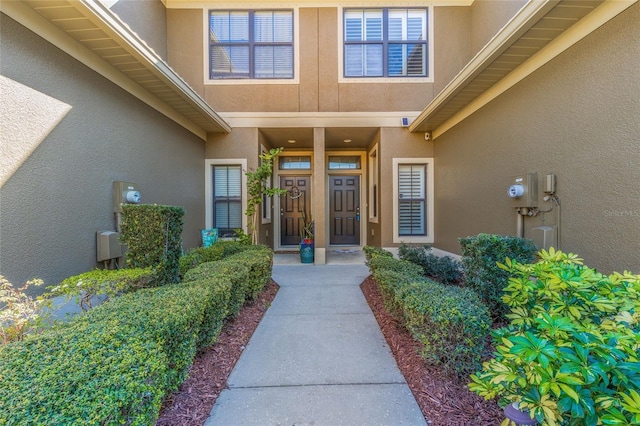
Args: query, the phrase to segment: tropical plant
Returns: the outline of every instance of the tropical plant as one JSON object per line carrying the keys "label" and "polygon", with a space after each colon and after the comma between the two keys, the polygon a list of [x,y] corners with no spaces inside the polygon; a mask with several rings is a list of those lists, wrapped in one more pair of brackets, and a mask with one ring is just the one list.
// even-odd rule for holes
{"label": "tropical plant", "polygon": [[303,210],[302,215],[302,223],[300,229],[300,234],[301,240],[313,240],[314,236],[314,222],[310,213],[308,216]]}
{"label": "tropical plant", "polygon": [[24,292],[30,287],[43,285],[43,281],[39,279],[34,279],[26,282],[22,287],[16,288],[4,277],[0,275],[0,337],[2,345],[15,341],[22,340],[27,334],[34,333],[42,329],[46,323],[47,318],[50,316],[50,311],[43,309],[50,306],[50,302],[43,297],[35,298],[29,296]]}
{"label": "tropical plant", "polygon": [[244,173],[247,177],[247,194],[248,200],[245,214],[249,219],[249,233],[251,236],[251,240],[254,244],[258,243],[257,229],[260,212],[259,206],[263,203],[265,196],[270,197],[286,193],[286,190],[268,186],[269,180],[273,172],[273,164],[284,148],[280,148],[272,149],[259,155],[260,164],[255,171]]}
{"label": "tropical plant", "polygon": [[539,251],[540,260],[534,264],[524,264],[508,259],[500,267],[511,275],[502,300],[511,308],[509,325],[492,333],[496,348],[495,357],[483,365],[483,370],[471,376],[470,389],[487,399],[499,397],[502,404],[517,402],[521,410],[526,410],[542,425],[625,425],[640,424],[640,276],[625,272],[605,276],[586,266],[576,255],[551,249]]}

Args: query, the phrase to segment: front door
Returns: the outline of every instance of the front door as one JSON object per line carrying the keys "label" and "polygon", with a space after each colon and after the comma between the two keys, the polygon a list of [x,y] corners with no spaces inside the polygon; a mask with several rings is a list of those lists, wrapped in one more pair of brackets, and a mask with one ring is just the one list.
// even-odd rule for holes
{"label": "front door", "polygon": [[280,188],[288,191],[285,194],[280,196],[280,212],[281,222],[280,226],[281,242],[281,246],[294,245],[300,244],[300,231],[303,221],[303,212],[309,219],[310,209],[310,176],[280,176]]}
{"label": "front door", "polygon": [[360,217],[359,176],[340,176],[330,176],[330,244],[351,245],[360,245]]}

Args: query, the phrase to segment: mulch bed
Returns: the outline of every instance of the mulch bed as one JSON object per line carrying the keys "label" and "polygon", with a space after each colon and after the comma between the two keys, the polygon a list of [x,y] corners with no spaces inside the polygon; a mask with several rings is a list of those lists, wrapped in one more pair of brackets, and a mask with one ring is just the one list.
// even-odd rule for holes
{"label": "mulch bed", "polygon": [[[437,367],[426,365],[418,354],[419,346],[404,328],[385,311],[378,285],[370,276],[361,284],[361,288],[395,357],[397,363],[417,401],[423,414],[431,426],[486,426],[499,425],[503,418],[502,412],[494,402],[488,402],[468,390],[465,383],[460,383],[444,375]],[[217,398],[226,386],[227,379],[240,355],[278,291],[278,285],[272,280],[254,302],[244,307],[236,318],[225,325],[217,342],[195,358],[188,378],[179,389],[165,400],[157,424],[159,426],[180,426],[203,425],[210,413]]]}
{"label": "mulch bed", "polygon": [[466,384],[446,376],[436,367],[427,365],[418,354],[419,345],[410,335],[406,329],[385,310],[381,295],[377,284],[370,276],[361,284],[361,288],[374,314],[386,340],[394,355],[398,366],[405,378],[425,418],[433,426],[480,426],[499,425],[504,418],[502,411],[495,402],[485,400],[467,389]]}
{"label": "mulch bed", "polygon": [[174,426],[203,425],[209,416],[217,398],[226,387],[227,379],[249,340],[274,298],[279,288],[277,284],[272,280],[255,300],[249,304],[244,306],[237,317],[225,324],[217,342],[195,357],[187,379],[176,392],[171,395],[165,400],[156,425],[161,426]]}

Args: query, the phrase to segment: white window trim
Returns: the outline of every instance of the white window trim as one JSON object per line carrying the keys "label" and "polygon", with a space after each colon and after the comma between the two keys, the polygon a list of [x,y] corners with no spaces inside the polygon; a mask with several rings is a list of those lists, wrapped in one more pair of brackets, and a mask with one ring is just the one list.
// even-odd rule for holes
{"label": "white window trim", "polygon": [[242,229],[246,232],[248,232],[248,224],[247,217],[244,213],[247,208],[247,179],[245,173],[247,170],[247,159],[205,159],[205,228],[210,230],[213,226],[213,209],[212,211],[213,201],[212,172],[212,166],[217,165],[240,165],[242,170],[241,178],[242,198]]}
{"label": "white window trim", "polygon": [[[379,153],[378,144],[375,144],[373,148],[368,153],[368,174],[369,178],[368,189],[368,220],[372,223],[378,223],[378,220],[380,205],[379,162],[378,153]],[[377,197],[375,199],[377,202],[377,208],[374,210],[374,184],[376,184]]]}
{"label": "white window trim", "polygon": [[[203,19],[203,65],[204,69],[203,73],[205,85],[241,85],[300,84],[300,46],[299,15],[299,7],[291,7],[277,6],[269,7],[268,3],[263,6],[249,5],[242,5],[238,3],[228,3],[216,3],[202,9]],[[231,78],[219,79],[210,79],[209,60],[209,10],[244,10],[242,9],[261,10],[284,9],[293,9],[294,41],[294,77],[291,79],[235,79]]]}
{"label": "white window trim", "polygon": [[[434,243],[434,158],[393,158],[393,195],[393,243]],[[413,164],[426,165],[427,168],[425,177],[427,181],[426,189],[427,215],[427,236],[399,236],[398,211],[398,168],[400,164]]]}
{"label": "white window trim", "polygon": [[[435,49],[433,21],[434,9],[432,1],[428,3],[419,1],[414,3],[389,4],[384,6],[378,6],[382,8],[390,8],[419,7],[427,9],[428,42],[427,46],[428,50],[428,77],[369,77],[357,78],[344,76],[344,51],[343,47],[344,23],[344,8],[362,7],[364,6],[344,5],[338,6],[338,33],[337,37],[338,45],[337,49],[338,55],[338,83],[430,83],[434,82],[434,53]],[[370,7],[379,7],[372,3]]]}

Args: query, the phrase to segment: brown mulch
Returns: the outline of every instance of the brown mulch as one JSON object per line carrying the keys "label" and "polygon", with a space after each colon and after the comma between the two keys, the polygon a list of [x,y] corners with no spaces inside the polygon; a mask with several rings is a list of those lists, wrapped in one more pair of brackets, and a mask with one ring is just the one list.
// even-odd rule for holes
{"label": "brown mulch", "polygon": [[361,285],[361,289],[376,318],[385,338],[393,353],[397,363],[421,409],[426,420],[433,426],[488,426],[499,425],[504,418],[502,411],[494,401],[487,401],[468,390],[465,383],[461,383],[443,374],[438,368],[426,364],[418,354],[419,345],[410,335],[406,329],[385,310],[378,285],[370,276]]}
{"label": "brown mulch", "polygon": [[187,379],[176,392],[171,395],[165,400],[156,425],[161,426],[176,426],[203,425],[210,413],[217,398],[226,387],[227,379],[230,373],[260,321],[273,300],[279,288],[277,284],[272,280],[253,302],[244,306],[237,317],[225,324],[216,343],[197,355],[191,368]]}
{"label": "brown mulch", "polygon": [[[437,367],[426,365],[418,354],[419,346],[402,326],[386,312],[377,284],[370,276],[361,284],[361,288],[395,357],[397,363],[420,407],[423,414],[431,426],[488,426],[499,425],[503,418],[502,412],[494,402],[484,400],[467,389],[466,385],[446,376]],[[272,280],[254,302],[244,307],[236,318],[225,325],[217,342],[195,358],[188,377],[179,389],[165,400],[156,426],[180,426],[203,425],[208,417],[217,398],[226,386],[227,379],[244,348],[278,291],[278,285]]]}

